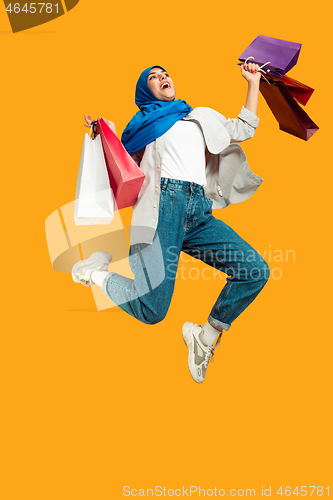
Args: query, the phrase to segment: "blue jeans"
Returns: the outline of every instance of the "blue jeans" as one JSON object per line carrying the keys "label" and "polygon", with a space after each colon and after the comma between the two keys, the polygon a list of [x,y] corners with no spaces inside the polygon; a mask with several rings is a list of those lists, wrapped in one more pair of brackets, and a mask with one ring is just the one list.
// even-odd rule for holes
{"label": "blue jeans", "polygon": [[109,273],[104,279],[102,290],[116,305],[142,322],[150,324],[154,324],[162,320],[166,315],[172,298],[180,253],[182,251],[225,273],[227,280],[208,317],[208,321],[220,330],[228,330],[232,322],[255,298],[266,283],[269,276],[269,266],[258,253],[221,220],[217,220],[212,214],[212,201],[205,196],[204,188],[194,183],[170,179],[162,178],[161,185],[158,226],[152,245],[138,244],[131,246],[129,259],[131,268],[135,276],[134,280],[122,276],[116,273]]}

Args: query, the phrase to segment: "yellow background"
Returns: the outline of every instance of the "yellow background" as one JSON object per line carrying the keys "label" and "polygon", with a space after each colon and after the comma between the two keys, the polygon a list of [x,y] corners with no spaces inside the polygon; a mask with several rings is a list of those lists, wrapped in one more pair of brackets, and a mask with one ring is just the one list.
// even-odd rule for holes
{"label": "yellow background", "polygon": [[[203,488],[256,488],[259,497],[262,486],[272,486],[272,497],[279,486],[329,485],[332,478],[332,430],[331,209],[332,192],[331,115],[331,18],[323,2],[220,2],[161,1],[123,2],[81,0],[71,12],[41,27],[12,35],[3,4],[0,9],[1,77],[1,210],[2,232],[1,266],[2,296],[1,374],[2,458],[1,499],[121,499],[124,485],[136,488],[199,486]],[[180,334],[183,321],[204,323],[224,281],[178,279],[168,318],[156,326],[143,325],[116,308],[97,312],[91,291],[74,283],[70,275],[53,271],[47,249],[44,224],[50,213],[73,200],[83,136],[83,113],[114,120],[119,134],[135,112],[134,87],[141,70],[155,63],[166,67],[175,81],[178,96],[193,106],[209,106],[229,117],[236,117],[245,100],[246,84],[236,63],[238,55],[259,34],[303,43],[298,63],[288,74],[316,89],[305,109],[321,129],[307,142],[282,132],[261,95],[259,101],[260,126],[253,140],[243,145],[252,170],[266,180],[249,201],[215,213],[261,253],[272,251],[271,267],[282,270],[282,279],[271,279],[261,294],[224,335],[203,385],[194,384],[187,369],[187,351]],[[295,251],[295,261],[273,262],[274,251]],[[125,224],[131,219],[129,208],[121,213]],[[201,263],[185,263],[190,266],[203,270]]]}

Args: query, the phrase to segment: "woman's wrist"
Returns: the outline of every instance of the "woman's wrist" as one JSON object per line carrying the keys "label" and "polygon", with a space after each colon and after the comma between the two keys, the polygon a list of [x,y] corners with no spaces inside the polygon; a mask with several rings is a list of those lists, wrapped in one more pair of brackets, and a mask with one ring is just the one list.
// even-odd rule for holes
{"label": "woman's wrist", "polygon": [[255,114],[257,114],[258,99],[259,93],[259,81],[249,81],[248,84],[248,90],[247,95],[246,102],[244,107],[249,110],[253,112]]}
{"label": "woman's wrist", "polygon": [[249,89],[251,89],[258,90],[260,85],[260,80],[250,80],[249,82],[248,80],[248,85]]}

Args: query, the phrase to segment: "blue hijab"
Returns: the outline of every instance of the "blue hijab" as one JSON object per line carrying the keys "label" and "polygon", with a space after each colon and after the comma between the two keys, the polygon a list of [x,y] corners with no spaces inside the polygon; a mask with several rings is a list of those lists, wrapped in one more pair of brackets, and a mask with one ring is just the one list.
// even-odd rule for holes
{"label": "blue hijab", "polygon": [[144,70],[141,74],[136,85],[135,102],[140,110],[133,117],[124,130],[121,140],[128,153],[132,154],[138,151],[165,133],[178,121],[188,114],[193,109],[184,100],[162,101],[158,100],[150,90],[147,83],[149,73],[152,68],[157,67],[165,71],[164,68],[158,65],[154,65]]}

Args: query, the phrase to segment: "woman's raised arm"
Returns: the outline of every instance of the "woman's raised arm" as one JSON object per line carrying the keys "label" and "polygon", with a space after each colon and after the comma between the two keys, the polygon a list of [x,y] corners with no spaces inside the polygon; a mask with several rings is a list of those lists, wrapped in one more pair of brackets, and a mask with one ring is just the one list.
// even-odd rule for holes
{"label": "woman's raised arm", "polygon": [[249,110],[256,114],[257,114],[258,99],[259,93],[259,86],[260,82],[261,74],[258,70],[260,65],[252,63],[244,63],[241,67],[242,76],[247,80],[248,84],[248,90],[246,100],[244,107]]}

